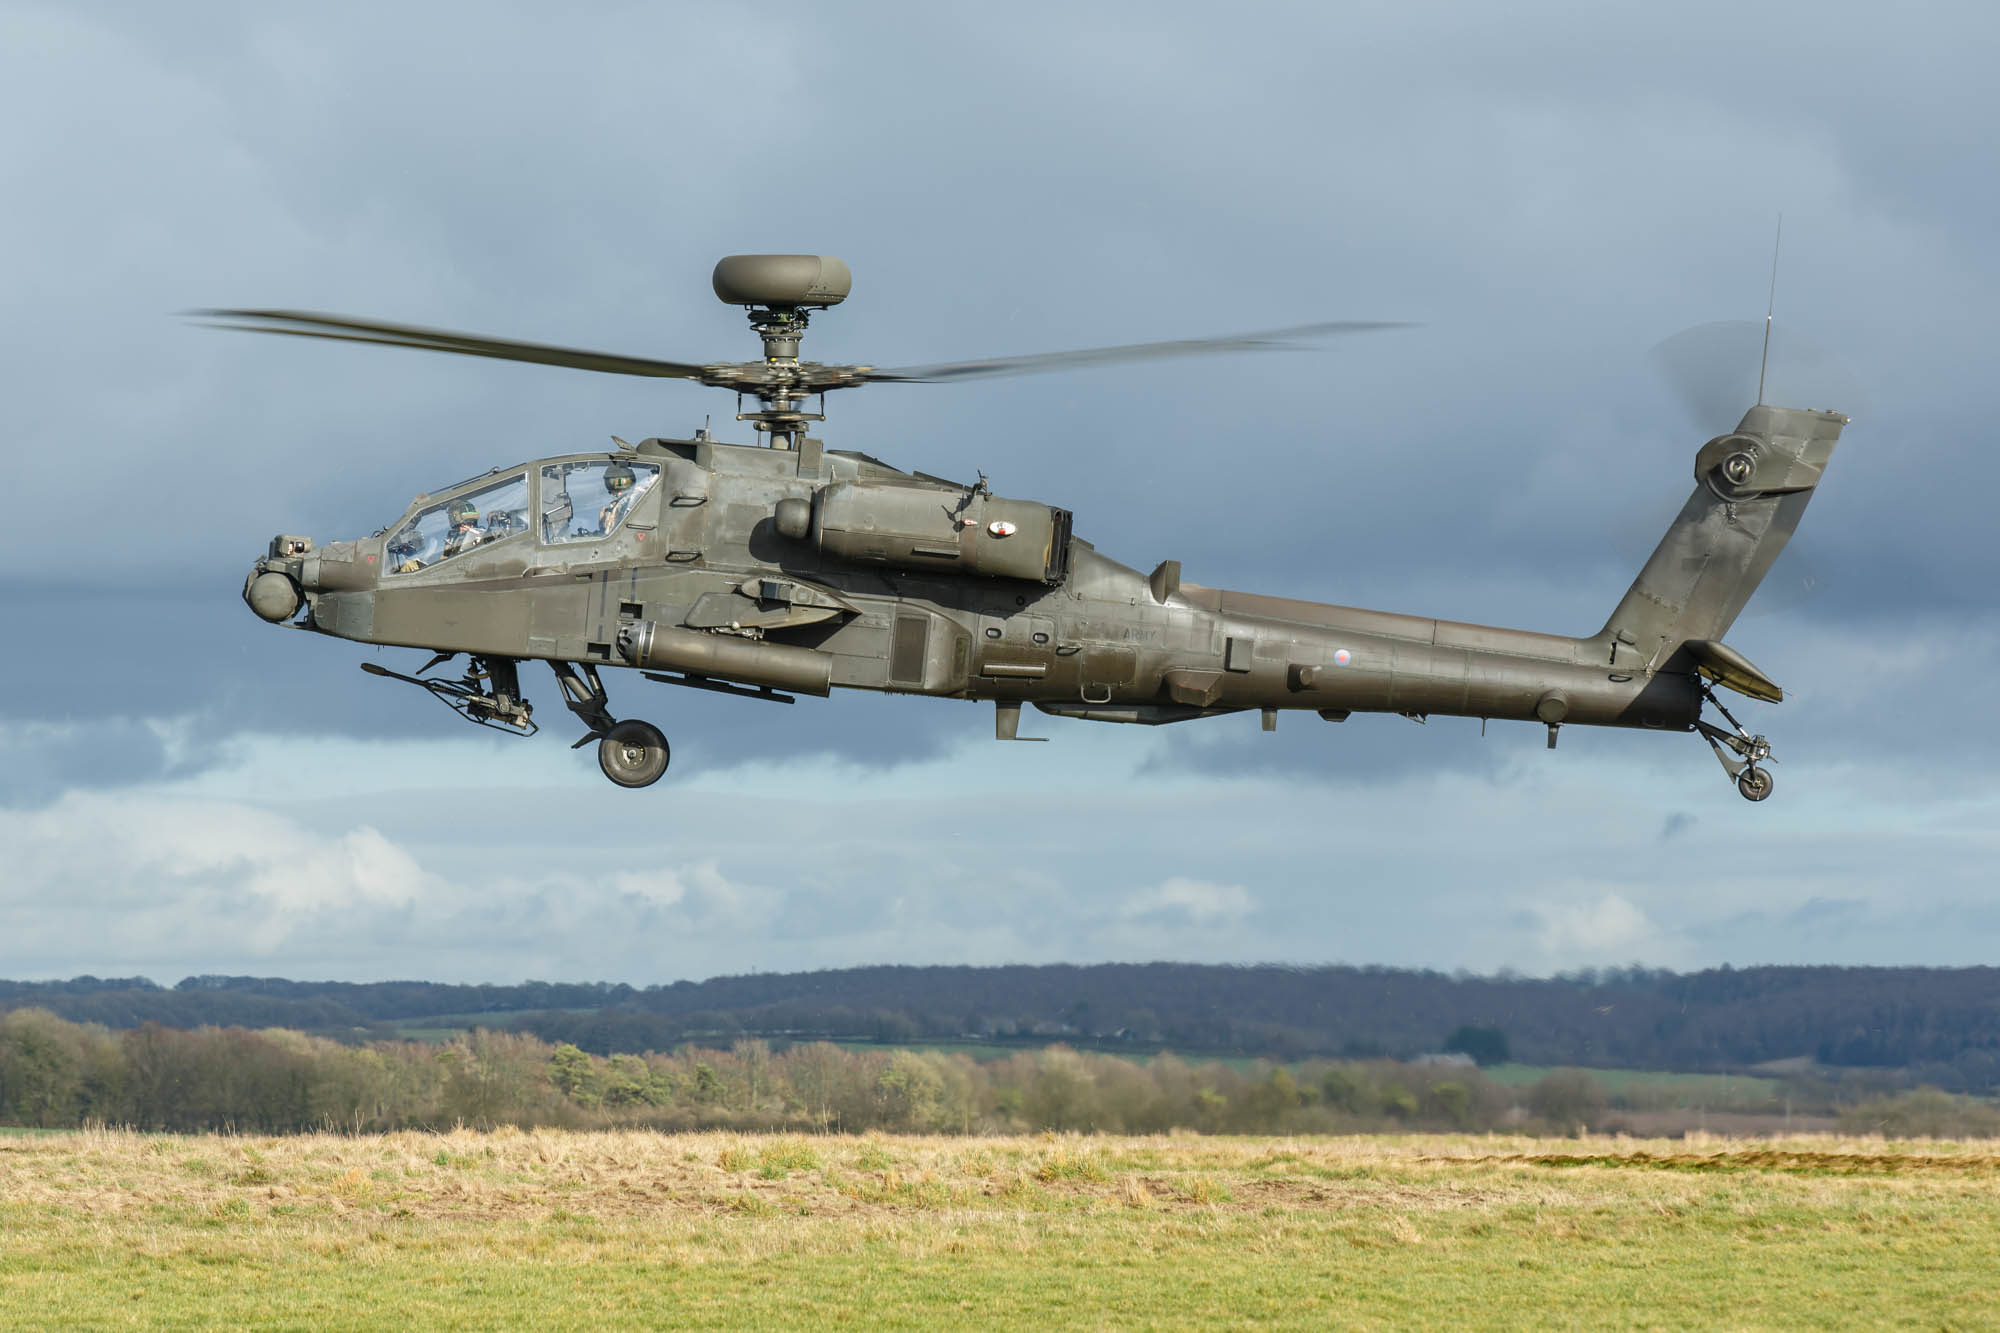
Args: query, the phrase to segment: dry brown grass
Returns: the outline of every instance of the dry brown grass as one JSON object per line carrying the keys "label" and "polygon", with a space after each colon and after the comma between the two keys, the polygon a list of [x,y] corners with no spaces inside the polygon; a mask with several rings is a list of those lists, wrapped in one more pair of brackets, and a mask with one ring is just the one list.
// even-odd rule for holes
{"label": "dry brown grass", "polygon": [[[1868,1177],[1891,1189],[1921,1174],[2000,1183],[2000,1156],[1987,1145],[1811,1136],[1750,1142],[1699,1136],[1676,1142],[1620,1139],[1542,1140],[1501,1136],[1283,1139],[1043,1136],[1036,1138],[776,1136],[699,1133],[501,1131],[269,1137],[143,1135],[109,1129],[0,1139],[0,1203],[108,1219],[150,1212],[484,1220],[542,1218],[557,1210],[603,1218],[717,1216],[766,1206],[775,1213],[889,1216],[914,1210],[1008,1211],[1028,1204],[1257,1211],[1276,1203],[1290,1209],[1395,1211],[1584,1202],[1608,1188],[1669,1196],[1692,1187],[1675,1179],[1686,1174],[1751,1172],[1781,1177]],[[1657,1181],[1634,1185],[1632,1172],[1657,1173]]]}
{"label": "dry brown grass", "polygon": [[917,1327],[1049,1319],[1082,1311],[1105,1323],[1259,1319],[1401,1326],[1418,1314],[1478,1326],[1532,1323],[1558,1288],[1575,1322],[1783,1324],[1808,1303],[1822,1322],[1868,1324],[1878,1315],[1946,1317],[1968,1300],[2000,1309],[2000,1160],[1990,1145],[1809,1136],[1780,1140],[1549,1140],[1506,1136],[1246,1139],[1189,1137],[888,1138],[499,1130],[355,1137],[154,1136],[105,1130],[0,1139],[0,1318],[7,1327],[118,1323],[117,1311],[165,1311],[184,1324],[275,1321],[314,1326],[604,1326],[623,1322],[781,1325],[834,1318]]}

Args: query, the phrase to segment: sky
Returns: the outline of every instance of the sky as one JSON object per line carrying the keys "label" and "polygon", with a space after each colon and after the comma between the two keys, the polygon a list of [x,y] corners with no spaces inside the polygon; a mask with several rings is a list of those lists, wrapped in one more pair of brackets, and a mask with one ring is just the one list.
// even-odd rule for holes
{"label": "sky", "polygon": [[[47,4],[0,0],[0,343],[10,520],[0,528],[0,977],[228,973],[342,979],[668,981],[861,964],[1173,960],[1397,965],[1539,974],[1598,965],[1989,964],[2000,947],[1993,424],[2000,215],[2000,17],[1980,5],[1009,5]],[[267,627],[238,598],[271,534],[366,535],[423,492],[497,465],[702,425],[734,439],[733,396],[687,384],[201,330],[178,313],[214,305],[311,308],[678,360],[745,359],[757,344],[707,279],[728,252],[829,252],[853,266],[854,295],[812,322],[807,357],[894,366],[1363,318],[1418,325],[1290,351],[952,385],[882,385],[829,398],[826,443],[1067,507],[1099,550],[1142,569],[1175,557],[1190,582],[1561,633],[1594,633],[1687,493],[1694,449],[1734,423],[1675,395],[1652,349],[1691,325],[1763,318],[1782,213],[1770,399],[1854,414],[1795,546],[1728,639],[1791,695],[1737,711],[1776,745],[1775,796],[1744,803],[1698,737],[1567,728],[1553,754],[1536,725],[1288,715],[1266,736],[1254,714],[1145,730],[1030,716],[1045,745],[994,744],[990,706],[850,693],[783,708],[612,679],[613,710],[663,727],[675,765],[653,789],[615,790],[573,738],[546,671],[523,672],[547,726],[528,741],[473,731],[415,691],[355,670],[423,658]],[[1720,397],[1749,406],[1757,369],[1745,352]]]}

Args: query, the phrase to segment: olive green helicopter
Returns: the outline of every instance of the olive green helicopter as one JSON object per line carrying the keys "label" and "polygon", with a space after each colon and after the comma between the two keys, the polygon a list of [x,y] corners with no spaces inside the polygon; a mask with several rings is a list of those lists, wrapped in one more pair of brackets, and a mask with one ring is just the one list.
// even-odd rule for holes
{"label": "olive green helicopter", "polygon": [[[667,771],[670,743],[651,723],[613,716],[602,671],[625,666],[646,680],[782,703],[838,687],[992,701],[997,739],[1021,741],[1023,703],[1058,717],[1153,726],[1257,710],[1270,731],[1280,710],[1302,710],[1337,723],[1360,711],[1527,721],[1545,726],[1550,749],[1566,724],[1700,733],[1747,800],[1771,794],[1770,743],[1746,730],[1715,696],[1715,686],[1774,703],[1783,691],[1722,639],[1797,526],[1848,417],[1758,404],[1695,453],[1693,492],[1599,632],[1568,637],[1208,588],[1186,581],[1175,559],[1144,573],[1106,557],[1073,531],[1069,510],[891,466],[808,435],[829,391],[882,383],[928,383],[1299,345],[1300,339],[1403,327],[1382,321],[1327,322],[1251,334],[892,369],[799,360],[810,313],[839,305],[852,289],[848,265],[824,255],[734,255],[713,270],[715,296],[745,310],[763,348],[761,360],[699,364],[631,357],[303,311],[241,308],[198,312],[215,326],[702,383],[734,391],[757,444],[724,443],[701,431],[513,464],[417,498],[373,537],[326,543],[280,534],[249,573],[242,596],[262,620],[361,643],[430,650],[435,656],[409,675],[367,662],[362,670],[422,687],[472,722],[523,736],[538,729],[519,677],[522,662],[545,661],[612,783],[644,788]],[[431,673],[463,654],[469,663],[458,678]]]}

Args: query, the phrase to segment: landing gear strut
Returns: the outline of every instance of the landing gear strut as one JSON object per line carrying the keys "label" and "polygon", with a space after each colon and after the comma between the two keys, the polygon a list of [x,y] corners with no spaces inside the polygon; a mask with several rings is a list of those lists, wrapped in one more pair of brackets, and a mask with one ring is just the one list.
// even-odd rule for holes
{"label": "landing gear strut", "polygon": [[1771,746],[1764,736],[1750,734],[1719,700],[1705,682],[1701,686],[1702,695],[1736,729],[1732,732],[1698,718],[1694,725],[1709,743],[1725,771],[1733,780],[1744,799],[1760,803],[1769,796],[1774,788],[1774,776],[1764,764],[1771,762]]}
{"label": "landing gear strut", "polygon": [[579,668],[566,662],[553,661],[549,663],[563,693],[565,705],[590,729],[571,748],[575,749],[597,740],[600,768],[613,783],[628,788],[643,788],[658,780],[668,768],[672,754],[667,739],[654,725],[638,720],[617,721],[608,711],[608,698],[594,665],[585,663]]}
{"label": "landing gear strut", "polygon": [[[652,784],[664,774],[670,762],[670,748],[664,735],[649,723],[633,720],[619,721],[609,713],[607,696],[594,665],[585,662],[580,668],[560,661],[550,663],[564,696],[564,704],[590,728],[572,749],[597,741],[600,767],[609,779],[622,787],[639,788]],[[516,659],[473,657],[463,677],[455,681],[427,675],[457,655],[443,651],[410,676],[371,662],[361,664],[363,671],[420,686],[471,722],[517,735],[532,735],[538,728],[532,720],[532,707],[520,692]]]}

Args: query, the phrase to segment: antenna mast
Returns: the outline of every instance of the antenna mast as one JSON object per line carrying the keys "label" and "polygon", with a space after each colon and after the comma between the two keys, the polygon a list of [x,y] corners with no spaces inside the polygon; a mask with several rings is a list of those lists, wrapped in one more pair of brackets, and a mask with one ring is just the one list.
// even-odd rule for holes
{"label": "antenna mast", "polygon": [[1779,250],[1782,238],[1782,213],[1779,213],[1774,245],[1769,294],[1767,300],[1767,316],[1762,351],[1757,402],[1760,406],[1764,403],[1765,385],[1769,347],[1774,309]]}

